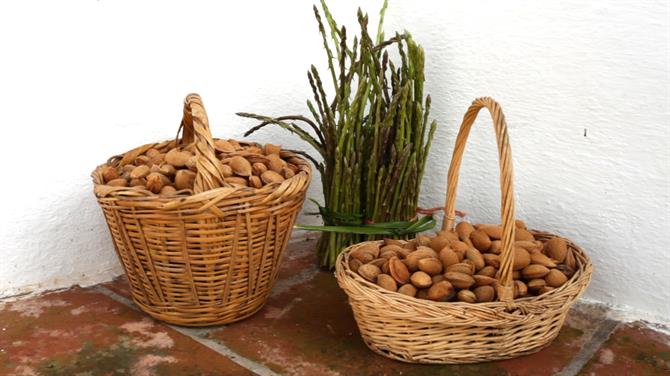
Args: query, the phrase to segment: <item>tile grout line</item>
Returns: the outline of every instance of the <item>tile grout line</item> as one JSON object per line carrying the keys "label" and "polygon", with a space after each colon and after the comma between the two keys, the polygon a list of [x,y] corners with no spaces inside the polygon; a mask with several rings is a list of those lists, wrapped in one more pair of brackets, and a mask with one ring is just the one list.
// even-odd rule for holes
{"label": "tile grout line", "polygon": [[587,363],[591,360],[602,345],[610,336],[620,323],[618,320],[606,319],[598,326],[598,328],[577,354],[566,367],[557,374],[557,376],[574,376],[578,374]]}
{"label": "tile grout line", "polygon": [[[202,345],[224,356],[240,366],[260,376],[280,376],[280,374],[261,364],[238,354],[228,347],[216,341],[204,337],[203,335],[207,329],[196,329],[181,327],[157,321],[157,322],[170,328],[192,339]],[[96,291],[136,311],[144,313],[129,299],[101,285],[91,287]]]}

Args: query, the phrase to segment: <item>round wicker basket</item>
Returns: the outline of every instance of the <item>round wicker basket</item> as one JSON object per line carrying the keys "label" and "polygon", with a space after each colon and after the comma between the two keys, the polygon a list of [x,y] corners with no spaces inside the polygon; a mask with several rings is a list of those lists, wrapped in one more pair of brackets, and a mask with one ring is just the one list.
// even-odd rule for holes
{"label": "round wicker basket", "polygon": [[[180,128],[183,132],[181,139],[141,146],[111,159],[92,173],[95,194],[104,214],[118,255],[129,281],[133,300],[141,309],[157,319],[183,326],[201,326],[230,323],[250,316],[262,307],[276,278],[282,255],[290,236],[296,217],[302,206],[311,177],[310,167],[304,159],[288,151],[281,151],[282,158],[289,159],[300,168],[296,175],[280,183],[270,184],[258,189],[247,187],[232,187],[224,182],[205,110],[199,95],[190,94],[184,102],[184,115]],[[140,187],[114,187],[103,184],[101,168],[105,166],[123,166],[153,147],[165,153],[176,145],[190,145],[197,156],[197,173],[193,192],[183,190],[173,197],[160,197]]]}
{"label": "round wicker basket", "polygon": [[[455,200],[459,169],[470,129],[480,109],[486,107],[493,117],[498,144],[502,201],[502,225],[503,229],[501,263],[498,277],[501,282],[497,292],[499,301],[487,303],[437,302],[410,297],[386,290],[366,280],[349,268],[349,253],[364,243],[350,246],[339,255],[336,266],[337,282],[347,294],[358,326],[364,341],[371,350],[387,357],[405,362],[446,364],[482,362],[516,357],[538,351],[549,344],[558,334],[572,304],[587,288],[592,272],[591,262],[583,250],[566,238],[568,247],[575,257],[578,266],[573,276],[561,287],[539,296],[513,299],[513,241],[515,233],[515,217],[512,182],[513,175],[511,153],[504,116],[499,105],[489,97],[476,99],[466,113],[457,138],[448,176],[448,184],[443,229],[453,230],[455,223]],[[537,239],[544,240],[557,236],[546,232],[531,231]]]}

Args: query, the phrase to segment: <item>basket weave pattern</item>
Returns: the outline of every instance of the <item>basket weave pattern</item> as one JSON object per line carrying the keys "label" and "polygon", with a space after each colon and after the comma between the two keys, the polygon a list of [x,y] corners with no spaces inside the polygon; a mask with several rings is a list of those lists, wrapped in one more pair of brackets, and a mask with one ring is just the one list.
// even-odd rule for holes
{"label": "basket weave pattern", "polygon": [[156,318],[170,323],[187,326],[199,326],[229,323],[249,316],[262,307],[276,278],[282,254],[289,239],[296,217],[302,206],[311,177],[311,170],[305,160],[290,152],[282,151],[282,158],[291,158],[298,163],[299,172],[293,178],[257,189],[246,187],[231,187],[224,183],[202,102],[197,95],[188,95],[184,107],[183,134],[181,140],[145,145],[110,159],[106,165],[117,166],[124,165],[152,147],[165,153],[177,144],[193,145],[198,167],[193,194],[167,198],[157,196],[139,187],[111,187],[103,184],[100,167],[92,173],[96,196],[104,214],[118,255],[130,283],[133,300],[143,310]]}
{"label": "basket weave pattern", "polygon": [[[582,249],[566,238],[568,247],[575,257],[578,266],[573,276],[562,286],[539,296],[513,299],[513,242],[515,230],[512,161],[505,119],[499,105],[489,97],[476,99],[466,113],[457,138],[448,176],[444,229],[454,230],[455,198],[459,169],[470,128],[481,108],[487,108],[492,116],[497,137],[500,162],[501,197],[503,234],[502,241],[501,266],[498,277],[501,282],[497,293],[498,301],[488,303],[436,302],[414,298],[386,290],[366,280],[349,268],[349,253],[364,243],[354,245],[344,250],[337,259],[336,274],[339,285],[347,293],[358,327],[367,346],[375,352],[390,358],[406,362],[447,364],[480,362],[511,358],[538,351],[549,344],[557,336],[571,306],[587,287],[592,273],[592,264]],[[549,233],[532,230],[535,239],[546,240],[557,236]]]}

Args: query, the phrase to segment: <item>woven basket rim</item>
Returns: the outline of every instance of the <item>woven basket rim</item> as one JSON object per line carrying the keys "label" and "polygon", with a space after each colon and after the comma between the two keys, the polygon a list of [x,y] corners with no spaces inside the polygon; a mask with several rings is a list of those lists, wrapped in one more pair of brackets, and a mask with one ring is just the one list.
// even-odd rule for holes
{"label": "woven basket rim", "polygon": [[[282,154],[287,154],[292,158],[296,158],[303,162],[298,165],[300,170],[293,176],[280,183],[275,183],[267,184],[260,188],[248,187],[221,187],[202,192],[195,194],[181,194],[170,197],[160,196],[151,192],[148,190],[136,187],[116,187],[110,186],[101,182],[102,180],[98,173],[102,167],[108,166],[116,161],[120,161],[125,155],[139,149],[161,148],[165,148],[174,143],[175,139],[152,143],[148,143],[126,151],[108,158],[107,162],[97,166],[91,174],[94,186],[94,192],[99,199],[120,199],[125,201],[140,202],[160,202],[164,204],[183,201],[187,199],[194,201],[204,200],[224,194],[229,197],[240,196],[244,194],[255,195],[263,194],[270,195],[278,191],[283,186],[294,183],[302,178],[309,182],[312,171],[308,161],[300,155],[288,150],[281,150]],[[249,146],[260,146],[260,143],[253,141],[244,141],[234,140],[242,145]],[[105,187],[105,194],[99,194],[98,190],[99,187]],[[226,140],[228,139],[214,138],[212,140]]]}
{"label": "woven basket rim", "polygon": [[[408,311],[422,308],[431,307],[437,310],[453,309],[474,310],[498,315],[508,309],[504,302],[499,301],[480,303],[454,302],[440,302],[412,297],[396,292],[386,290],[374,283],[368,281],[349,268],[349,254],[355,248],[367,243],[382,243],[382,240],[357,243],[345,248],[338,257],[336,264],[336,277],[342,288],[346,291],[341,282],[348,281],[356,281],[355,285],[362,291],[384,300],[405,304]],[[525,311],[535,315],[542,312],[536,312],[535,306],[556,300],[564,300],[561,305],[571,304],[577,297],[571,300],[564,299],[558,295],[585,279],[590,280],[592,265],[590,259],[581,247],[575,244],[569,239],[561,237],[568,242],[568,246],[574,250],[581,257],[576,257],[579,267],[568,281],[558,288],[541,295],[515,299],[513,311],[504,316],[520,318],[526,316]],[[541,237],[560,237],[543,231],[529,229],[530,232]],[[458,323],[449,322],[450,325],[458,325]],[[583,288],[580,294],[586,289]]]}

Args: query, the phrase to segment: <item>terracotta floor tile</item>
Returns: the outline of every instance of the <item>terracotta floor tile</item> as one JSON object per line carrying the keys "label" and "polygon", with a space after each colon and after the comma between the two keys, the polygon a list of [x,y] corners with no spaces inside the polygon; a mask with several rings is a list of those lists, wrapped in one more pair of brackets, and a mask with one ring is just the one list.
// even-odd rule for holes
{"label": "terracotta floor tile", "polygon": [[93,290],[75,288],[70,290],[45,295],[35,298],[0,304],[0,375],[140,375],[247,375],[252,373],[223,356],[187,337]]}
{"label": "terracotta floor tile", "polygon": [[601,347],[588,364],[579,373],[583,375],[670,375],[670,336],[655,331],[641,323],[621,324]]}
{"label": "terracotta floor tile", "polygon": [[504,368],[514,375],[553,375],[565,368],[591,337],[605,317],[605,311],[603,307],[577,303],[570,312],[558,337],[547,347],[536,353],[517,358],[498,362],[497,364]]}

